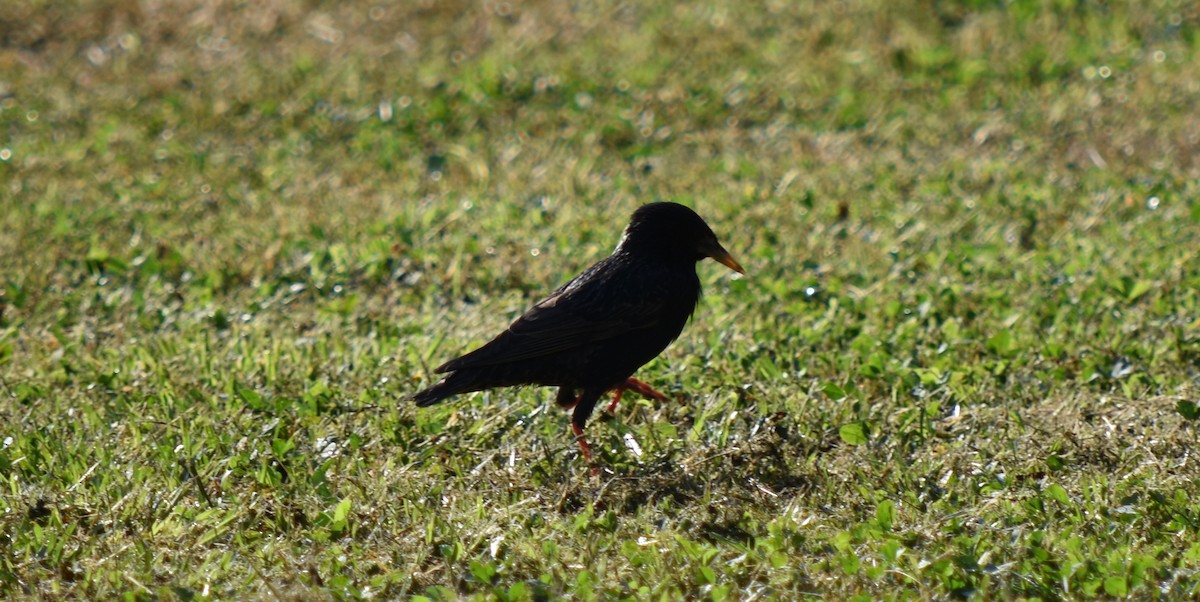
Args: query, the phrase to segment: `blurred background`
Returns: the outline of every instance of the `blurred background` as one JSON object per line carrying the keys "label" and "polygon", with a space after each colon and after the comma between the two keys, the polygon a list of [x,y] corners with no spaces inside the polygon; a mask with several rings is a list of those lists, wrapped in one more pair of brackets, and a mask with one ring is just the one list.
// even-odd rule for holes
{"label": "blurred background", "polygon": [[[371,223],[409,228],[417,205],[448,213],[470,204],[484,213],[559,223],[564,206],[610,231],[639,202],[668,197],[694,204],[712,221],[737,214],[756,253],[809,256],[828,222],[848,218],[865,225],[880,216],[953,221],[954,212],[974,211],[976,227],[1006,235],[1059,226],[1079,211],[1173,200],[1197,175],[1196,4],[1184,2],[1125,3],[1060,1],[664,3],[652,2],[278,2],[101,0],[85,2],[39,0],[9,4],[0,19],[0,118],[7,158],[0,162],[9,204],[4,249],[14,252],[14,233],[116,250],[139,228],[141,245],[166,244],[181,252],[199,273],[213,269],[263,276],[261,267],[222,264],[285,251],[313,227],[346,240]],[[49,273],[54,263],[7,251],[9,271]],[[561,244],[548,228],[533,235],[530,246]],[[85,233],[71,226],[80,218],[105,225]]]}

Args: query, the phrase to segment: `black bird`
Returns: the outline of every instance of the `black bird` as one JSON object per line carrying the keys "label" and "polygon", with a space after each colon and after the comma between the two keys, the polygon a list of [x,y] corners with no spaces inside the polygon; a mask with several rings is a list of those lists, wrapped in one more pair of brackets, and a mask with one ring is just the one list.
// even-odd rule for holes
{"label": "black bird", "polygon": [[437,367],[436,373],[448,373],[441,381],[411,397],[422,408],[456,394],[504,386],[537,385],[559,387],[555,403],[572,411],[572,428],[586,461],[591,461],[590,448],[582,431],[597,402],[610,389],[616,392],[608,410],[612,411],[626,389],[660,400],[668,398],[632,377],[633,373],[664,350],[681,332],[702,294],[694,264],[708,256],[742,274],[743,268],[720,244],[710,227],[692,210],[676,203],[658,202],[642,206],[634,212],[615,251],[541,300],[486,345]]}

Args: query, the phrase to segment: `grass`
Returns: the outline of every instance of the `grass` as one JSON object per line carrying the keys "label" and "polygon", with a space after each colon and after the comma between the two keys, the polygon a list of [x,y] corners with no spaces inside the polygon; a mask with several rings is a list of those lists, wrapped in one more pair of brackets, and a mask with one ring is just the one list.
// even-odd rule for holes
{"label": "grass", "polygon": [[[1200,112],[1196,108],[1200,14],[1191,3],[1059,1],[896,3],[342,3],[26,0],[0,14],[0,596],[18,599],[503,599],[924,599],[1190,598],[1200,594],[1200,476],[1196,455],[1200,362]],[[638,376],[680,400],[666,405],[632,399],[588,428],[605,473],[591,478],[547,389],[487,391],[419,412],[403,398],[431,380],[430,367],[487,339],[534,300],[609,251],[633,208],[656,198],[694,205],[750,273],[738,279],[711,261],[698,266],[707,294],[683,336]]]}

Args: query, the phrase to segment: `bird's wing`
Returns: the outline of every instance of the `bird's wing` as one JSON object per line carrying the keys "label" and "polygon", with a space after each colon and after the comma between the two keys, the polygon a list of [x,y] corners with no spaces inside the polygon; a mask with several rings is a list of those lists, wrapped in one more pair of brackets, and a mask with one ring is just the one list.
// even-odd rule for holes
{"label": "bird's wing", "polygon": [[646,294],[642,291],[614,291],[603,278],[592,278],[585,272],[538,303],[510,325],[507,330],[482,347],[439,367],[436,372],[447,372],[546,357],[579,348],[638,330],[654,327],[665,303],[660,295]]}

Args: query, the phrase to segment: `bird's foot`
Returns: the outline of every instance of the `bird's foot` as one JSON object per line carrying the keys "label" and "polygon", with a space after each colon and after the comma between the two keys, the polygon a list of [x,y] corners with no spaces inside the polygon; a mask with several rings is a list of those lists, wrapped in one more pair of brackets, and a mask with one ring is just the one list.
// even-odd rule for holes
{"label": "bird's foot", "polygon": [[598,466],[594,464],[590,446],[582,428],[572,422],[571,428],[574,434],[582,455],[590,468],[590,475],[594,477],[600,475],[600,470]]}
{"label": "bird's foot", "polygon": [[580,447],[581,453],[585,460],[590,464],[592,461],[592,456],[590,446],[582,428],[572,422],[571,427],[576,441]]}
{"label": "bird's foot", "polygon": [[626,390],[630,390],[638,393],[645,397],[659,401],[667,401],[669,398],[664,394],[656,390],[647,384],[637,379],[631,377],[621,384],[614,388],[614,398],[607,408],[607,413],[612,413],[618,404]]}

